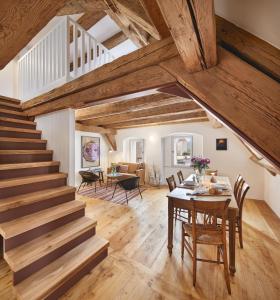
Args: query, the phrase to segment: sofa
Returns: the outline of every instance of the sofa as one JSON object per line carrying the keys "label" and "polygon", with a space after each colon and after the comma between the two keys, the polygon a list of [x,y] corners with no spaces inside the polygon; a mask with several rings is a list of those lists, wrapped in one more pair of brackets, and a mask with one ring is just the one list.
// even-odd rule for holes
{"label": "sofa", "polygon": [[[117,171],[117,173],[124,174],[124,176],[128,175],[129,177],[129,174],[140,177],[140,183],[141,185],[145,184],[145,167],[144,163],[137,163],[121,162],[120,162],[112,164],[116,167]],[[112,171],[112,166],[107,169],[107,174],[111,173]],[[127,166],[127,170],[125,172],[120,169],[124,168],[121,166]]]}

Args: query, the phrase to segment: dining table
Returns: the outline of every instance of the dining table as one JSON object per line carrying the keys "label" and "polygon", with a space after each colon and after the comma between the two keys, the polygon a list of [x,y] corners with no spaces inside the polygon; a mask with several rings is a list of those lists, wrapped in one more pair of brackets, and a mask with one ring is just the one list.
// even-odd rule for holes
{"label": "dining table", "polygon": [[[172,255],[173,241],[173,236],[174,210],[175,208],[188,210],[191,209],[190,203],[190,199],[198,200],[213,201],[231,199],[227,211],[227,215],[229,235],[228,237],[229,243],[229,269],[231,276],[236,272],[235,259],[235,243],[236,223],[236,219],[238,215],[238,207],[229,178],[226,176],[209,176],[205,175],[199,177],[199,183],[197,183],[196,175],[192,174],[173,190],[167,194],[168,202],[168,246],[169,254]],[[213,187],[219,187],[220,194],[214,194],[211,193]],[[194,182],[192,187],[192,181]]]}

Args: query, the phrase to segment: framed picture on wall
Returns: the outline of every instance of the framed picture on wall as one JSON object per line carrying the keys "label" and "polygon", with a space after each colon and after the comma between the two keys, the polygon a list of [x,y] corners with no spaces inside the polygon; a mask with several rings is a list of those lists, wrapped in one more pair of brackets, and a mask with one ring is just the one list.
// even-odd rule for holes
{"label": "framed picture on wall", "polygon": [[100,166],[100,138],[96,137],[82,136],[81,139],[81,167],[83,168],[96,167]]}
{"label": "framed picture on wall", "polygon": [[227,139],[225,138],[220,138],[216,139],[216,150],[227,150]]}

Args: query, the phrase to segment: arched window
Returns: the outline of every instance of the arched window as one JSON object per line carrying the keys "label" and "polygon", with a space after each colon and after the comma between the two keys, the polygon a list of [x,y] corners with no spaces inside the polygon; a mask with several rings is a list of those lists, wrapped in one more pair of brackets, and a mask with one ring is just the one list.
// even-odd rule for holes
{"label": "arched window", "polygon": [[190,134],[190,136],[180,136],[174,137],[173,142],[173,158],[174,166],[190,166],[193,153],[193,138]]}

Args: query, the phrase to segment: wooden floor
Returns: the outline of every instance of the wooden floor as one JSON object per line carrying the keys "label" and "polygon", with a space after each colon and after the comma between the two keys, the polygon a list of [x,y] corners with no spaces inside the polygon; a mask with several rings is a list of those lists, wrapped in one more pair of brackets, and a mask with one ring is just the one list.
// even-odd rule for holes
{"label": "wooden floor", "polygon": [[[223,267],[214,264],[198,263],[197,284],[196,288],[192,288],[192,279],[191,262],[187,253],[183,262],[180,256],[180,224],[177,222],[174,248],[172,257],[169,257],[167,249],[167,200],[165,196],[168,191],[164,188],[160,189],[150,188],[143,193],[143,200],[138,197],[130,201],[128,206],[115,204],[110,202],[82,197],[79,198],[87,202],[86,214],[98,221],[98,234],[111,242],[110,255],[98,266],[64,295],[63,299],[99,299],[109,300],[114,299],[178,299],[280,299],[280,221],[263,201],[248,200],[245,205],[244,220],[244,249],[237,248],[237,271],[235,276],[231,278],[232,296],[228,296],[223,276]],[[11,279],[11,274],[6,263],[1,259],[0,266],[0,299],[15,300]],[[200,251],[201,256],[215,257],[215,249],[207,247]]]}

